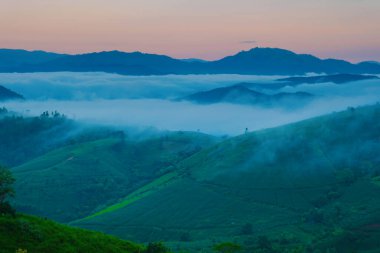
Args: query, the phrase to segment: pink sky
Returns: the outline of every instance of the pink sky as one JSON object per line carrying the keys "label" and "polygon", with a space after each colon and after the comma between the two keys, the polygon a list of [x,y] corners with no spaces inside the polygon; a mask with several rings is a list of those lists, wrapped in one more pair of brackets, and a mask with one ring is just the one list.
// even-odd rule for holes
{"label": "pink sky", "polygon": [[[301,53],[311,53],[323,58],[332,57],[354,61],[369,60],[380,60],[380,0],[320,0],[316,1],[296,0],[126,0],[0,0],[0,48],[21,48],[31,50],[38,49],[57,52],[74,53],[109,50],[138,51],[165,54],[179,58],[193,58],[216,59],[253,47],[277,47],[289,49]],[[241,43],[253,40],[257,43]]]}

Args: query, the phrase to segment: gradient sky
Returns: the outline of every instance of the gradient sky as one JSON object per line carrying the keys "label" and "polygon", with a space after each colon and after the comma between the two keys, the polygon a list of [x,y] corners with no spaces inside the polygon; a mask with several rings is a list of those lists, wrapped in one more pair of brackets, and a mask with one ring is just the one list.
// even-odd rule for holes
{"label": "gradient sky", "polygon": [[21,48],[31,50],[37,49],[69,53],[77,53],[108,50],[137,51],[166,54],[178,58],[193,58],[216,59],[253,47],[277,47],[289,49],[301,53],[311,53],[323,58],[332,57],[354,61],[369,60],[380,60],[380,0],[201,0],[0,0],[0,48]]}

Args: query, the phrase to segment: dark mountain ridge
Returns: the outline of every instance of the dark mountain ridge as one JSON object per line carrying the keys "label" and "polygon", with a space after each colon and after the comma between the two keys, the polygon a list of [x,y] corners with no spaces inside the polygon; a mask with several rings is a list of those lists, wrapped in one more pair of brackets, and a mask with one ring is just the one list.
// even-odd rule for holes
{"label": "dark mountain ridge", "polygon": [[49,72],[62,71],[85,72],[97,71],[130,75],[155,75],[178,74],[244,74],[267,75],[303,75],[307,73],[320,73],[333,74],[340,73],[363,74],[380,74],[380,65],[376,63],[366,62],[355,64],[346,61],[333,59],[320,59],[314,56],[305,54],[297,54],[287,50],[275,48],[254,48],[247,51],[243,51],[216,61],[185,61],[180,59],[176,59],[163,55],[149,54],[138,52],[129,53],[117,51],[90,53],[75,55],[48,53],[41,51],[35,51],[31,52],[22,50],[0,50],[0,72]]}
{"label": "dark mountain ridge", "polygon": [[3,86],[0,85],[0,101],[15,100],[23,100],[24,98],[23,96],[13,91],[8,89]]}
{"label": "dark mountain ridge", "polygon": [[190,101],[195,103],[204,104],[226,103],[241,104],[246,104],[262,106],[294,106],[302,104],[309,101],[314,97],[312,94],[304,92],[288,93],[284,92],[271,95],[266,94],[252,90],[243,85],[236,85],[232,86],[224,87],[196,93],[185,97],[180,100]]}
{"label": "dark mountain ridge", "polygon": [[25,65],[32,65],[39,64],[53,60],[65,56],[62,54],[53,53],[42,51],[30,51],[18,49],[0,49],[0,72],[21,72]]}
{"label": "dark mountain ridge", "polygon": [[338,84],[342,84],[350,82],[369,80],[380,79],[378,76],[370,75],[364,75],[344,74],[338,74],[334,75],[313,76],[307,77],[292,77],[280,79],[278,79],[278,81],[285,82],[289,82],[295,84],[301,84],[305,83],[309,84],[322,83],[330,82]]}
{"label": "dark mountain ridge", "polygon": [[55,71],[93,72],[94,71],[123,74],[143,75],[147,74],[152,75],[161,75],[175,73],[180,73],[186,70],[192,64],[161,55],[149,54],[138,52],[129,53],[117,51],[111,51],[107,52],[101,52],[76,55],[67,55],[63,57],[37,65],[29,66],[32,70],[37,71],[41,69],[48,72]]}
{"label": "dark mountain ridge", "polygon": [[241,85],[250,88],[260,90],[274,90],[283,88],[287,86],[297,86],[303,84],[314,84],[327,83],[344,84],[354,82],[370,80],[376,80],[380,79],[378,76],[374,75],[347,74],[334,74],[332,75],[305,76],[295,76],[284,78],[278,79],[274,82],[262,83],[254,83],[244,82],[236,84]]}

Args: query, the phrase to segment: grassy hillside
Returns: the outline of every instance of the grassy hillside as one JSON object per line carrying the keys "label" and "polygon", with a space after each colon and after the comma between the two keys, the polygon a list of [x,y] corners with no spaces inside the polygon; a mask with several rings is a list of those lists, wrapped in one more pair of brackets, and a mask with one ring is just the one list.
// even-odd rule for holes
{"label": "grassy hillside", "polygon": [[215,242],[229,240],[236,240],[252,250],[260,252],[284,252],[286,248],[292,252],[299,252],[330,249],[342,253],[352,249],[358,252],[376,252],[380,247],[377,239],[380,232],[380,178],[380,105],[355,109],[351,108],[345,111],[277,128],[256,132],[233,138],[202,151],[175,165],[175,169],[129,194],[120,202],[86,218],[73,223],[80,227],[98,230],[139,241],[154,241],[158,240],[171,241],[180,249],[183,245],[196,251],[207,249]]}
{"label": "grassy hillside", "polygon": [[110,236],[101,233],[78,229],[58,224],[48,220],[30,216],[22,215],[18,215],[17,219],[5,216],[0,216],[0,253],[15,253],[17,249],[27,250],[28,253],[66,253],[89,252],[94,253],[98,252],[105,253],[133,253],[142,252],[143,247],[139,245]]}
{"label": "grassy hillside", "polygon": [[127,140],[122,134],[66,146],[55,150],[11,170],[16,178],[16,205],[17,209],[24,212],[54,219],[63,222],[67,222],[84,217],[92,213],[118,201],[126,195],[159,177],[175,169],[174,165],[198,151],[215,143],[216,139],[210,136],[198,133],[182,132],[176,132],[140,141]]}

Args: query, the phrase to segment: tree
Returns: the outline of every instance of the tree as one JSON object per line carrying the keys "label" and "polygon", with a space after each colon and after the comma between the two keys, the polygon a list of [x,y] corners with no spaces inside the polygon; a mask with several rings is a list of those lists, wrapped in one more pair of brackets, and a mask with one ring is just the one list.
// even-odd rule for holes
{"label": "tree", "polygon": [[242,249],[241,246],[235,243],[229,242],[222,242],[224,243],[217,244],[213,246],[214,251],[222,253],[234,253],[240,251]]}
{"label": "tree", "polygon": [[0,214],[9,214],[14,215],[15,213],[14,209],[11,206],[8,201],[10,197],[14,196],[13,184],[15,180],[12,175],[12,174],[9,170],[4,167],[0,166]]}

